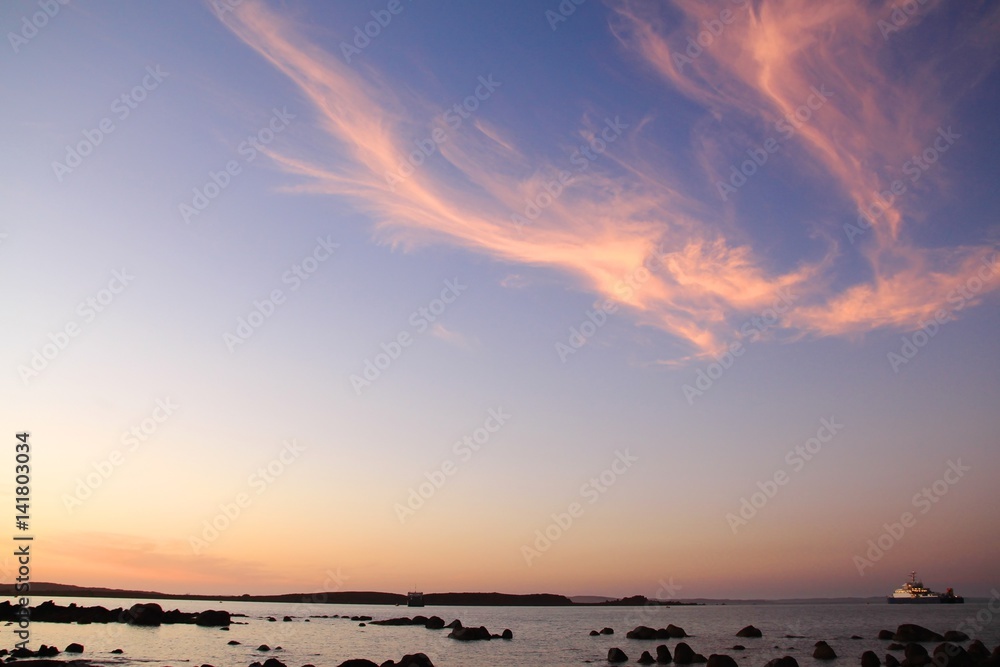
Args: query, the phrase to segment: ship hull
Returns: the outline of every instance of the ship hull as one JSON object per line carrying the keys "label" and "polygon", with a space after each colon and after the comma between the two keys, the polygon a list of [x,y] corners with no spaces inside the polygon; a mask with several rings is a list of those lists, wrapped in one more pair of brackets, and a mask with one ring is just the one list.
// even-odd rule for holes
{"label": "ship hull", "polygon": [[927,596],[925,597],[904,598],[888,597],[887,600],[889,604],[960,604],[964,603],[964,599],[960,597],[949,598],[934,596]]}

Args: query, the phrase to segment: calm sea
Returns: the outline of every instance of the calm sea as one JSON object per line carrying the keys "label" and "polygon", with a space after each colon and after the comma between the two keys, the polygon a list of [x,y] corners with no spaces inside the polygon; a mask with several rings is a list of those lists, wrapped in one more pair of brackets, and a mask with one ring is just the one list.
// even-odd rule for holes
{"label": "calm sea", "polygon": [[[519,665],[545,667],[568,667],[590,662],[606,664],[607,649],[620,646],[634,664],[644,649],[655,655],[655,645],[665,643],[672,648],[681,640],[627,640],[624,633],[637,625],[663,627],[672,622],[693,635],[685,641],[701,654],[728,653],[742,666],[761,667],[772,658],[791,654],[805,667],[821,664],[810,657],[816,640],[827,640],[841,658],[836,664],[858,665],[861,654],[870,648],[883,658],[888,643],[875,640],[879,629],[895,629],[900,623],[913,622],[937,631],[982,627],[981,631],[968,633],[992,648],[1000,644],[1000,614],[990,613],[986,604],[897,606],[883,603],[857,604],[721,605],[661,608],[425,607],[421,609],[382,606],[318,605],[160,600],[163,608],[196,611],[212,608],[247,614],[230,631],[186,625],[166,625],[156,628],[131,627],[121,624],[89,625],[33,623],[30,647],[44,643],[62,648],[74,641],[85,645],[84,658],[106,665],[213,665],[217,667],[243,667],[272,656],[293,667],[309,664],[330,667],[350,658],[367,658],[378,663],[414,652],[425,652],[437,667],[462,667],[478,665]],[[446,638],[449,630],[433,631],[420,627],[366,626],[341,618],[303,620],[310,615],[369,615],[379,619],[419,614],[439,616],[448,622],[458,617],[466,626],[485,625],[492,633],[511,628],[514,640],[464,643]],[[57,598],[59,604],[101,605],[110,608],[131,606],[133,600]],[[764,639],[737,639],[735,633],[749,623],[763,630]],[[4,627],[3,647],[14,647],[13,626]],[[589,630],[613,627],[614,636],[589,637]],[[264,654],[255,650],[261,643],[283,649]],[[746,651],[731,651],[733,644],[744,644]],[[110,653],[116,647],[124,650],[123,656]],[[294,622],[281,622],[285,615],[294,616]],[[240,645],[228,646],[230,640],[240,641]],[[268,623],[268,615],[279,619]]]}

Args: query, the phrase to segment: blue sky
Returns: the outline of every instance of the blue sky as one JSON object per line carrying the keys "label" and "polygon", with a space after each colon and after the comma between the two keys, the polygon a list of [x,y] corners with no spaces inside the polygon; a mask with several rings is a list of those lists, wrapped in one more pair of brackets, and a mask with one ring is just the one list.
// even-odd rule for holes
{"label": "blue sky", "polygon": [[[585,2],[557,23],[558,3],[271,3],[234,4],[55,4],[10,2],[0,10],[6,41],[0,76],[4,84],[1,255],[5,378],[0,386],[10,431],[29,429],[36,443],[33,485],[37,530],[53,546],[37,567],[47,581],[179,590],[253,592],[314,589],[339,567],[353,589],[550,591],[571,594],[655,594],[659,580],[673,578],[685,596],[875,595],[890,591],[915,567],[929,584],[981,595],[995,587],[997,328],[997,11],[987,3],[927,3],[895,25],[889,3],[844,3],[820,10],[805,2]],[[455,446],[501,408],[511,415],[467,460]],[[799,470],[787,458],[816,435],[826,418],[844,426]],[[867,557],[868,543],[909,510],[917,521],[878,558]],[[970,468],[929,506],[913,500],[959,460]],[[739,508],[782,470],[790,477],[750,516]],[[857,212],[895,184],[899,193],[864,227]],[[357,54],[344,46],[379,17],[385,24]],[[614,475],[592,504],[584,486],[606,469]],[[391,188],[385,176],[407,162],[420,164]],[[556,519],[576,501],[584,511],[565,528]],[[253,495],[235,518],[224,515],[242,492]],[[121,436],[135,427],[146,438],[132,451]],[[624,470],[609,468],[626,449],[638,461]],[[281,469],[258,493],[256,470]],[[398,359],[378,358],[402,335]],[[363,385],[366,361],[385,367]],[[449,461],[444,483],[420,495]],[[82,143],[80,166],[60,167]],[[259,320],[237,345],[239,322]],[[292,439],[303,451],[279,459]],[[179,405],[166,416],[157,400]]]}

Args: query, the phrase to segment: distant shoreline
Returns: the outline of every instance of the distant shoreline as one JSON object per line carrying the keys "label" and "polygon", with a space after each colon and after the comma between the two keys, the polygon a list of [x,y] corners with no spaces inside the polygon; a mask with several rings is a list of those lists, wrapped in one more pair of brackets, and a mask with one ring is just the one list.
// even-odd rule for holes
{"label": "distant shoreline", "polygon": [[[460,593],[425,593],[424,598],[426,606],[542,606],[603,607],[666,606],[813,604],[885,604],[885,596],[832,598],[756,599],[717,599],[701,598],[689,600],[650,600],[640,595],[616,599],[602,599],[597,596],[580,596],[584,601],[557,594],[516,594],[464,592]],[[406,594],[371,591],[347,591],[261,595],[229,595],[181,594],[97,587],[88,587],[42,582],[31,584],[30,597],[63,597],[165,600],[193,600],[227,602],[247,602],[407,606]],[[14,584],[0,584],[0,595],[15,596]],[[966,598],[970,602],[986,601],[990,598]]]}

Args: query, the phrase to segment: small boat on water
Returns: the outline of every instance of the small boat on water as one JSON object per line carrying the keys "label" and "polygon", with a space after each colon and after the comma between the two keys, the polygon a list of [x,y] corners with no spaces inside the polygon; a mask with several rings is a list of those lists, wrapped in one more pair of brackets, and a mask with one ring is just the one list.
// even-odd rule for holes
{"label": "small boat on water", "polygon": [[948,588],[945,593],[936,593],[925,587],[922,582],[917,580],[915,571],[911,571],[910,581],[905,583],[900,588],[896,589],[892,595],[886,598],[889,604],[939,603],[964,604],[964,597],[955,595],[953,588]]}
{"label": "small boat on water", "polygon": [[421,592],[408,592],[408,607],[421,607],[425,606],[424,601],[424,594]]}

